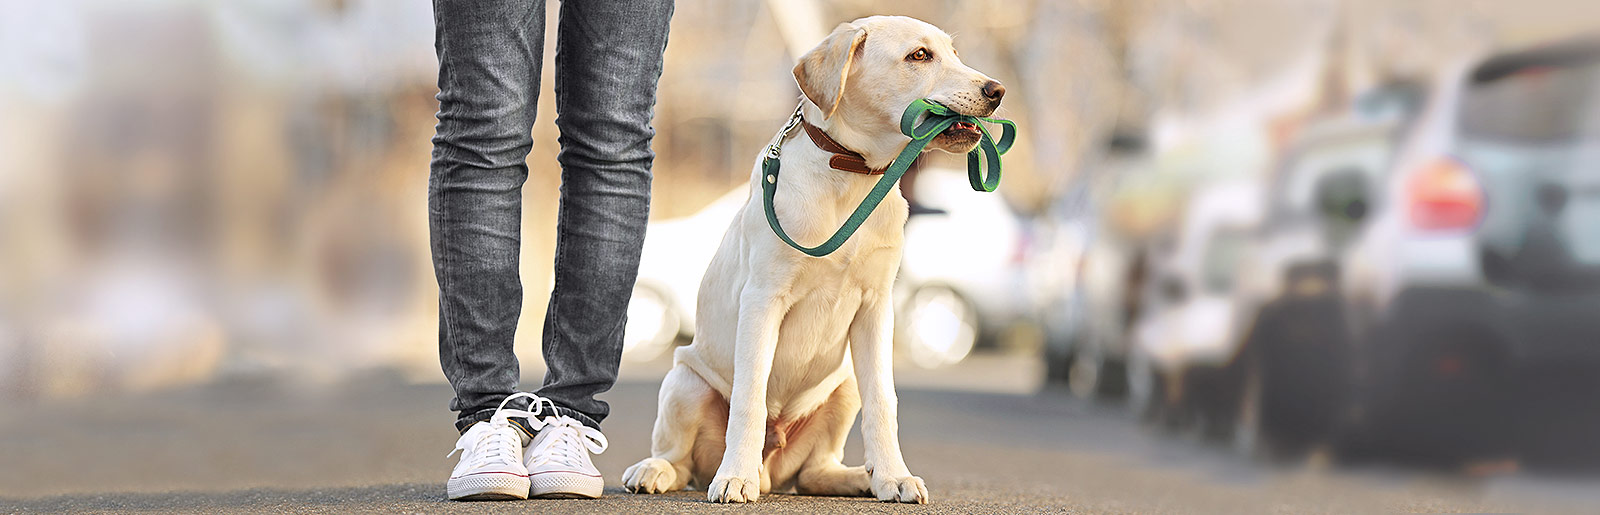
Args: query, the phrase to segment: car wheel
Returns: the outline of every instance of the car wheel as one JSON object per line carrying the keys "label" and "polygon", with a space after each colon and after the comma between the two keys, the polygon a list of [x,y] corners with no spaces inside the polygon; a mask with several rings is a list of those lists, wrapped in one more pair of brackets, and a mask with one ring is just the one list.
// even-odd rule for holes
{"label": "car wheel", "polygon": [[1200,439],[1209,442],[1226,443],[1233,437],[1237,396],[1237,382],[1231,381],[1227,368],[1199,372],[1185,378],[1183,397],[1186,411],[1191,414],[1197,427],[1195,429]]}
{"label": "car wheel", "polygon": [[1057,301],[1039,317],[1044,321],[1046,339],[1043,351],[1046,373],[1046,382],[1052,385],[1065,385],[1070,375],[1073,354],[1081,345],[1082,337],[1081,321],[1075,313],[1075,309],[1064,307],[1068,301]]}
{"label": "car wheel", "polygon": [[1243,382],[1239,392],[1236,417],[1232,425],[1231,444],[1234,449],[1247,456],[1257,457],[1263,454],[1262,394],[1263,387],[1259,367],[1253,362],[1245,363]]}
{"label": "car wheel", "polygon": [[1090,400],[1095,399],[1103,364],[1103,360],[1100,353],[1080,347],[1073,357],[1068,372],[1068,389],[1074,395],[1080,398]]}
{"label": "car wheel", "polygon": [[1069,340],[1063,341],[1048,341],[1042,354],[1045,362],[1046,382],[1051,385],[1064,385],[1068,383],[1072,361],[1071,349],[1077,346]]}
{"label": "car wheel", "polygon": [[1236,405],[1238,409],[1235,419],[1230,426],[1232,447],[1244,455],[1261,460],[1287,463],[1302,459],[1310,449],[1310,442],[1306,440],[1305,428],[1294,427],[1282,412],[1284,400],[1273,388],[1282,386],[1271,383],[1260,359],[1250,359],[1244,365],[1244,377]]}
{"label": "car wheel", "polygon": [[659,357],[674,344],[679,335],[681,323],[680,318],[668,297],[655,288],[636,284],[628,307],[622,354],[623,359],[630,362],[641,362],[653,360]]}
{"label": "car wheel", "polygon": [[1127,391],[1130,410],[1144,422],[1163,425],[1167,417],[1163,378],[1154,368],[1148,357],[1140,352],[1135,352],[1129,356],[1127,367]]}
{"label": "car wheel", "polygon": [[1084,345],[1074,354],[1068,374],[1068,390],[1080,399],[1091,400],[1114,399],[1126,393],[1126,370],[1124,366],[1108,360],[1097,345]]}
{"label": "car wheel", "polygon": [[937,368],[957,363],[965,359],[976,345],[980,329],[976,307],[963,296],[947,287],[939,286],[926,286],[916,290],[906,304],[900,317],[901,323],[900,339],[904,350],[911,362],[922,368]]}

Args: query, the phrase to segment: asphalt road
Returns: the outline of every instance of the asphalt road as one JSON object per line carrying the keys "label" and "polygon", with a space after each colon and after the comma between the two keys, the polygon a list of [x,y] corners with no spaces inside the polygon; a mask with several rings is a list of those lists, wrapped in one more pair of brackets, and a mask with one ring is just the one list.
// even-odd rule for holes
{"label": "asphalt road", "polygon": [[[292,381],[242,380],[138,396],[107,395],[68,402],[14,402],[0,414],[0,513],[25,512],[479,512],[510,509],[570,513],[790,512],[801,513],[1263,513],[1594,511],[1600,506],[1600,478],[1513,473],[1484,477],[1396,468],[1351,470],[1322,467],[1268,468],[1222,450],[1146,431],[1118,408],[1083,403],[1057,393],[1021,393],[1015,375],[1033,372],[1036,362],[981,359],[964,367],[933,374],[909,374],[901,389],[902,440],[909,466],[927,481],[934,503],[922,506],[882,504],[870,500],[769,495],[753,506],[710,505],[697,490],[667,495],[632,495],[618,488],[622,469],[646,455],[657,384],[649,373],[633,374],[605,397],[614,408],[605,428],[612,447],[596,461],[612,486],[601,501],[539,500],[514,503],[456,503],[444,500],[443,482],[455,460],[445,457],[455,439],[446,405],[451,392],[442,384],[413,384],[382,374],[316,387]],[[853,436],[846,458],[859,463],[862,450]]]}

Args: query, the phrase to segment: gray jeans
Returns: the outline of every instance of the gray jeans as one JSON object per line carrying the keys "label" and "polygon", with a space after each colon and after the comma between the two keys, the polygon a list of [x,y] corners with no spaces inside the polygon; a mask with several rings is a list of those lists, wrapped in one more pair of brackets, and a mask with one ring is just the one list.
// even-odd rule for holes
{"label": "gray jeans", "polygon": [[[499,403],[518,388],[520,371],[512,346],[523,298],[519,269],[521,200],[540,84],[545,19],[545,0],[434,0],[440,93],[429,186],[429,208],[433,261],[439,288],[440,363],[456,394],[449,407],[458,413],[458,430],[488,417]],[[673,6],[672,0],[568,0],[561,2],[554,76],[562,178],[553,287],[543,331],[543,353],[548,369],[538,394],[555,402],[558,411],[596,428],[609,412],[608,404],[594,398],[614,385],[619,365],[626,311],[634,285],[649,212],[654,129],[650,125]]]}

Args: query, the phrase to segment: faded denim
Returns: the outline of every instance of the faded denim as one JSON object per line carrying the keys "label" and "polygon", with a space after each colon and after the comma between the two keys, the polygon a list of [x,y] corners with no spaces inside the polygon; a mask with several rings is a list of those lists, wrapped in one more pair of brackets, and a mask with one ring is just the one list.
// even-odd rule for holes
{"label": "faded denim", "polygon": [[[522,186],[527,176],[543,54],[545,7],[544,0],[435,0],[436,50],[439,61],[439,107],[429,185],[429,208],[432,252],[439,289],[440,363],[456,394],[449,407],[458,413],[458,430],[484,418],[518,387],[520,371],[512,348],[522,297],[519,267]],[[649,211],[654,128],[650,125],[673,6],[672,0],[566,0],[560,6],[555,75],[562,182],[554,270],[555,282],[544,325],[542,347],[548,371],[537,394],[553,401],[560,412],[597,428],[610,409],[594,396],[610,389],[617,378],[626,312],[635,280]]]}

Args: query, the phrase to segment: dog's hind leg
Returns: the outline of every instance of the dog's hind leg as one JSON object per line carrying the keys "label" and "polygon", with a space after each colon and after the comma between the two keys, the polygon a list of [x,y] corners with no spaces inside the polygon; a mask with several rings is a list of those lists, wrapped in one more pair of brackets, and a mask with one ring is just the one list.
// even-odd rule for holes
{"label": "dog's hind leg", "polygon": [[795,492],[804,495],[858,497],[872,497],[870,477],[864,466],[848,467],[837,461],[810,464],[801,471]]}
{"label": "dog's hind leg", "polygon": [[660,493],[684,489],[690,479],[694,447],[702,425],[709,417],[725,417],[712,408],[721,406],[723,402],[720,395],[702,378],[687,366],[680,363],[675,365],[663,381],[658,400],[658,412],[652,435],[652,455],[625,470],[623,477],[624,486],[630,491],[637,493]]}
{"label": "dog's hind leg", "polygon": [[801,453],[794,457],[803,457],[795,483],[796,492],[805,495],[842,496],[872,496],[870,477],[863,466],[847,467],[842,464],[845,442],[861,405],[856,381],[852,375],[831,394],[828,400],[809,417],[805,426],[792,437],[794,450]]}

